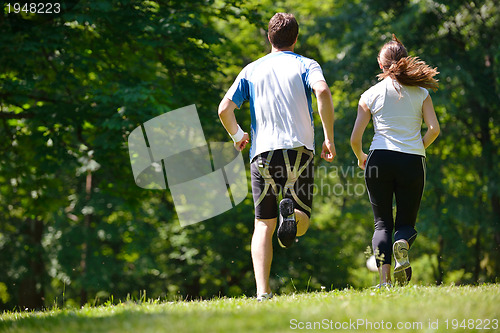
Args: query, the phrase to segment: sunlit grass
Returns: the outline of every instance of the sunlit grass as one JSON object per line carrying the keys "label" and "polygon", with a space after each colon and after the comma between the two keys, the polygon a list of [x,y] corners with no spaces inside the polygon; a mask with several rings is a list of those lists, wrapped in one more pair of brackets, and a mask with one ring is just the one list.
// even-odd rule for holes
{"label": "sunlit grass", "polygon": [[[430,287],[416,286],[396,287],[389,290],[376,290],[372,289],[358,290],[351,289],[275,296],[271,301],[259,303],[253,298],[217,298],[213,300],[165,302],[154,300],[132,302],[128,301],[115,305],[109,304],[96,307],[87,306],[80,309],[54,309],[36,312],[6,312],[0,315],[0,331],[4,332],[258,332],[278,332],[314,328],[322,330],[362,331],[396,331],[400,332],[413,331],[444,331],[500,331],[500,285]],[[486,319],[490,322],[486,330]]]}

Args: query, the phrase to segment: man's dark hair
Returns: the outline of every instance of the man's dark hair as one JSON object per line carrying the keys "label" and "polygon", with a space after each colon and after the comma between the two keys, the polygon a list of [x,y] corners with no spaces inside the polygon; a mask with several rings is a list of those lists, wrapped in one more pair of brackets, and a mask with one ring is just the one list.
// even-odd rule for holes
{"label": "man's dark hair", "polygon": [[299,27],[297,22],[293,14],[285,13],[276,13],[269,22],[268,29],[268,33],[269,39],[272,45],[276,48],[283,48],[290,47],[296,40],[298,35]]}

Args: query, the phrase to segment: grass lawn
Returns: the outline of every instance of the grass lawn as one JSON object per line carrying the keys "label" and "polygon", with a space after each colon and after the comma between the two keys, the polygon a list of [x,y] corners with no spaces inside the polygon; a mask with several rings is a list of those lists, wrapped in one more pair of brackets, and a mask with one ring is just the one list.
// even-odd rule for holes
{"label": "grass lawn", "polygon": [[259,303],[253,298],[220,298],[204,301],[192,301],[164,302],[158,301],[138,302],[125,302],[120,304],[76,309],[55,309],[37,312],[6,312],[0,315],[0,332],[186,332],[277,332],[304,331],[314,328],[321,331],[382,332],[500,332],[500,284],[477,286],[453,286],[431,287],[417,286],[395,287],[389,290],[341,290],[276,296],[270,301]]}

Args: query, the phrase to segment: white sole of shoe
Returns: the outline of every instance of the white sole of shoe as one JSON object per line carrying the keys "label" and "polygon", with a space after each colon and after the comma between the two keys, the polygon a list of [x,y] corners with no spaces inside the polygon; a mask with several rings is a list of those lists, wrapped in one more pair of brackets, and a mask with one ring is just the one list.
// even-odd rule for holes
{"label": "white sole of shoe", "polygon": [[405,285],[411,278],[411,273],[412,275],[408,254],[409,247],[406,241],[401,240],[394,242],[393,249],[393,254],[396,262],[394,270],[394,280],[401,285]]}

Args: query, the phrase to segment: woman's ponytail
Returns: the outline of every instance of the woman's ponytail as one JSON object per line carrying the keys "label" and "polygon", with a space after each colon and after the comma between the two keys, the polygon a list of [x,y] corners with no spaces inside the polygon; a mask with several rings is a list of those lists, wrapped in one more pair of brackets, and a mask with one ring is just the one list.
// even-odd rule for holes
{"label": "woman's ponytail", "polygon": [[393,40],[385,44],[382,48],[379,54],[378,59],[385,71],[378,75],[379,80],[389,77],[398,81],[400,84],[410,86],[418,86],[431,89],[435,91],[439,87],[438,80],[433,77],[438,74],[437,68],[432,68],[417,57],[409,57],[404,46],[393,33]]}

